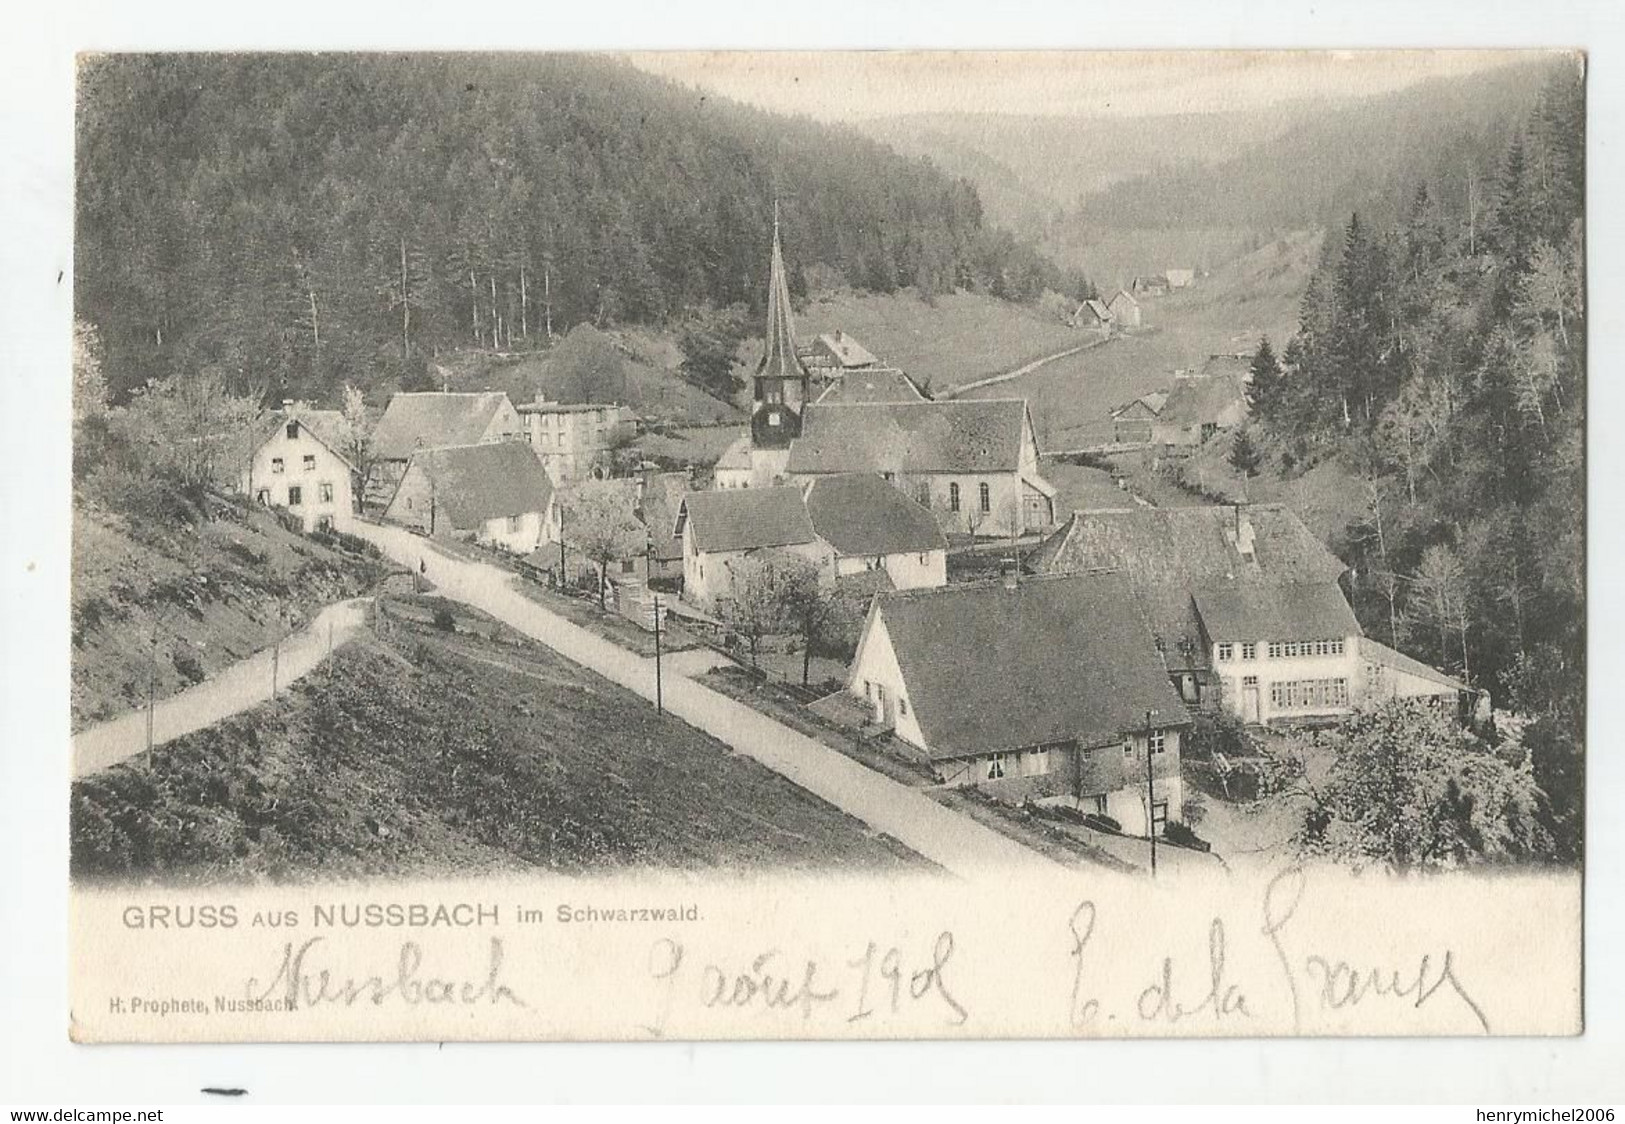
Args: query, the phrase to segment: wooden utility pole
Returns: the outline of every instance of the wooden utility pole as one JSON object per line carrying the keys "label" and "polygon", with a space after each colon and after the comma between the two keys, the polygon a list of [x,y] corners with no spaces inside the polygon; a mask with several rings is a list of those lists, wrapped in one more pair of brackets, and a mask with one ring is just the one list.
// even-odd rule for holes
{"label": "wooden utility pole", "polygon": [[653,597],[654,627],[656,667],[656,691],[657,713],[663,713],[663,692],[661,607],[658,592]]}
{"label": "wooden utility pole", "polygon": [[1147,710],[1145,714],[1146,742],[1147,812],[1147,826],[1150,849],[1150,863],[1151,873],[1154,878],[1157,870],[1155,827],[1154,776],[1152,760],[1152,710]]}

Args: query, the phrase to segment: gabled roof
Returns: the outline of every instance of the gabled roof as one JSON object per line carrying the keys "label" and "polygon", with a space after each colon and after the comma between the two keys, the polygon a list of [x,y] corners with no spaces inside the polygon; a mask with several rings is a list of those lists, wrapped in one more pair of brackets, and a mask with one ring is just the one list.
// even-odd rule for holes
{"label": "gabled roof", "polygon": [[[1209,594],[1233,586],[1273,587],[1316,584],[1334,588],[1347,567],[1320,542],[1291,510],[1279,504],[1258,504],[1242,507],[1143,508],[1078,512],[1030,555],[1026,565],[1040,574],[1106,569],[1124,572],[1142,601],[1153,633],[1163,641],[1170,668],[1181,670],[1207,666],[1192,598],[1199,590]],[[1245,554],[1243,528],[1251,528],[1251,552]],[[1283,635],[1279,639],[1318,637]]]}
{"label": "gabled roof", "polygon": [[376,457],[385,460],[406,460],[418,449],[473,445],[484,440],[489,427],[503,405],[509,402],[504,392],[449,393],[437,392],[404,392],[393,395],[374,432],[373,446]]}
{"label": "gabled roof", "polygon": [[341,451],[343,424],[343,416],[339,410],[285,409],[271,413],[264,437],[257,443],[256,448],[282,431],[289,422],[296,422],[312,437],[338,459],[354,472],[354,466]]}
{"label": "gabled roof", "polygon": [[1198,612],[1209,637],[1214,640],[1330,639],[1358,635],[1361,629],[1341,590],[1334,584],[1319,583],[1272,586],[1236,585],[1196,590],[1193,595]]}
{"label": "gabled roof", "polygon": [[933,514],[879,476],[863,474],[820,477],[809,487],[804,501],[814,530],[842,556],[878,556],[901,553],[920,553],[946,549],[945,539]]}
{"label": "gabled roof", "polygon": [[851,368],[870,366],[880,362],[877,357],[857,341],[843,331],[839,330],[819,335],[817,339],[842,367]]}
{"label": "gabled roof", "polygon": [[1358,643],[1361,658],[1429,681],[1438,685],[1462,691],[1470,691],[1470,687],[1451,676],[1369,637],[1361,637]]}
{"label": "gabled roof", "polygon": [[752,466],[751,455],[751,442],[748,434],[742,434],[729,445],[715,464],[714,470],[750,470]]}
{"label": "gabled roof", "polygon": [[799,488],[786,486],[756,489],[750,488],[690,492],[680,502],[677,523],[684,523],[687,534],[694,536],[695,549],[702,553],[742,551],[810,543],[817,539]]}
{"label": "gabled roof", "polygon": [[1225,413],[1246,405],[1245,385],[1231,373],[1177,375],[1160,414],[1161,421],[1182,426],[1192,426],[1217,422]]}
{"label": "gabled roof", "polygon": [[848,371],[831,381],[816,400],[817,403],[838,404],[912,402],[927,401],[916,385],[901,369],[877,367]]}
{"label": "gabled roof", "polygon": [[802,433],[792,444],[786,470],[792,474],[857,473],[998,472],[1018,470],[1023,436],[1029,421],[1024,399],[965,400],[862,404],[813,404],[804,411]]}
{"label": "gabled roof", "polygon": [[540,460],[526,442],[508,441],[419,450],[410,457],[408,472],[417,465],[433,482],[436,508],[459,530],[474,530],[491,519],[546,511],[554,491]]}
{"label": "gabled roof", "polygon": [[1121,406],[1112,411],[1111,417],[1115,419],[1125,414],[1139,406],[1154,417],[1160,414],[1169,396],[1167,392],[1159,391],[1154,391]]}
{"label": "gabled roof", "polygon": [[1079,318],[1083,317],[1086,312],[1101,322],[1109,322],[1114,318],[1107,305],[1099,299],[1089,299],[1080,304],[1074,315]]}
{"label": "gabled roof", "polygon": [[1108,299],[1108,305],[1118,303],[1120,297],[1131,305],[1137,305],[1138,301],[1126,289],[1119,289],[1112,297]]}
{"label": "gabled roof", "polygon": [[1076,739],[1082,747],[1118,742],[1125,732],[1143,728],[1148,709],[1160,726],[1184,726],[1190,719],[1156,651],[1127,580],[1121,575],[1095,573],[1026,579],[1010,589],[1001,580],[879,596],[871,616],[883,621],[901,670],[907,696],[934,760]]}

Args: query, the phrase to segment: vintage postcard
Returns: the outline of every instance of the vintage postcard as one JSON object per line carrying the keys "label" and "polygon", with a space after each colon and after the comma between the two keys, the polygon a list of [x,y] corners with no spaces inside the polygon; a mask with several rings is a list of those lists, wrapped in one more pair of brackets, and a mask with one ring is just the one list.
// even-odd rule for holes
{"label": "vintage postcard", "polygon": [[1586,606],[1586,59],[1573,51],[470,54],[99,54],[79,59],[75,160],[71,838],[71,1035],[81,1043],[336,1040],[1578,1035],[1582,1030]]}

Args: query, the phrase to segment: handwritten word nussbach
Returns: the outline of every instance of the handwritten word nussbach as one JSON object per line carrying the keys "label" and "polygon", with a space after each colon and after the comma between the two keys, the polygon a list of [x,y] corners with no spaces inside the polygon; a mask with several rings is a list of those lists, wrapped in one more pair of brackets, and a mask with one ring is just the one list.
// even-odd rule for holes
{"label": "handwritten word nussbach", "polygon": [[[1489,1020],[1458,977],[1453,949],[1436,956],[1426,952],[1402,965],[1357,963],[1296,947],[1291,927],[1308,885],[1302,868],[1291,868],[1276,877],[1263,894],[1261,934],[1268,943],[1291,1006],[1294,1030],[1302,1033],[1306,1016],[1346,1011],[1363,1005],[1402,1004],[1418,1010],[1440,997],[1456,1000],[1486,1034],[1490,1031]],[[1122,1016],[1171,1027],[1196,1017],[1209,1026],[1236,1024],[1255,1015],[1253,1002],[1244,986],[1229,977],[1226,928],[1221,917],[1212,917],[1208,931],[1208,952],[1205,977],[1192,985],[1171,955],[1163,957],[1160,968],[1130,1000],[1111,1006],[1091,989],[1092,969],[1117,980],[1126,976],[1123,964],[1095,965],[1087,953],[1100,917],[1096,903],[1085,900],[1068,919],[1073,965],[1067,1021],[1075,1031],[1098,1030]]]}
{"label": "handwritten word nussbach", "polygon": [[649,957],[649,976],[660,984],[660,1000],[655,1020],[645,1028],[660,1037],[675,1004],[694,1005],[718,1013],[790,1011],[806,1022],[827,1011],[851,1025],[898,1015],[906,1009],[935,1009],[946,1025],[959,1026],[968,1022],[968,1012],[954,995],[946,973],[955,948],[953,933],[945,930],[937,934],[927,957],[910,958],[900,946],[882,947],[871,939],[857,956],[831,962],[814,957],[795,957],[775,947],[763,950],[746,960],[726,963],[696,959],[676,938],[661,938],[652,945]]}
{"label": "handwritten word nussbach", "polygon": [[403,942],[388,972],[343,975],[321,963],[323,937],[313,937],[296,946],[292,941],[285,944],[275,973],[262,989],[258,977],[250,977],[245,988],[251,1000],[282,999],[292,1008],[309,1008],[324,1004],[349,1007],[365,1002],[378,1007],[392,1001],[410,1006],[427,1005],[493,1006],[505,1003],[520,1007],[528,1006],[501,978],[504,954],[500,938],[490,938],[486,972],[477,980],[423,974],[424,950],[414,941]]}

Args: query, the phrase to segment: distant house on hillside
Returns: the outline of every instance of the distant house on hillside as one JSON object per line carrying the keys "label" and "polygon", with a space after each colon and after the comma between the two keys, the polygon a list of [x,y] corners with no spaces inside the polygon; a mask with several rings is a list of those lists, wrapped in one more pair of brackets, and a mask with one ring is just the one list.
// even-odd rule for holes
{"label": "distant house on hillside", "polygon": [[1168,397],[1167,392],[1155,391],[1142,396],[1112,411],[1114,444],[1149,444],[1153,438],[1153,428]]}
{"label": "distant house on hillside", "polygon": [[1135,277],[1131,283],[1130,290],[1136,297],[1160,297],[1166,295],[1170,287],[1168,278],[1162,275]]}
{"label": "distant house on hillside", "polygon": [[792,481],[808,483],[825,476],[875,473],[934,513],[944,530],[998,537],[1053,525],[1055,489],[1040,474],[1035,429],[1024,399],[964,400],[861,404],[815,404],[806,408],[800,435],[790,446],[785,475]]}
{"label": "distant house on hillside", "polygon": [[916,402],[928,400],[916,384],[900,369],[885,367],[872,367],[844,372],[832,379],[815,400],[815,404],[834,404]]}
{"label": "distant house on hillside", "polygon": [[1114,326],[1119,329],[1132,329],[1141,327],[1141,313],[1139,302],[1127,290],[1119,289],[1106,303],[1113,320]]}
{"label": "distant house on hillside", "polygon": [[1108,336],[1112,330],[1115,317],[1104,301],[1097,299],[1089,299],[1079,305],[1070,319],[1072,326],[1081,329],[1091,331],[1102,337]]}
{"label": "distant house on hillside", "polygon": [[348,531],[355,512],[353,484],[355,469],[339,450],[342,418],[338,411],[292,410],[290,402],[270,420],[270,431],[254,448],[239,483],[240,491],[262,505],[283,508],[300,519],[305,531],[328,530]]}
{"label": "distant house on hillside", "polygon": [[1169,290],[1175,290],[1191,287],[1195,281],[1195,270],[1187,268],[1170,268],[1164,274]]}
{"label": "distant house on hillside", "polygon": [[872,603],[849,675],[847,692],[948,785],[976,787],[1001,800],[1068,804],[1083,811],[1111,816],[1128,832],[1141,834],[1181,815],[1183,796],[1180,763],[1180,737],[1192,720],[1172,687],[1127,579],[1117,574],[1092,573],[954,585],[935,590],[881,595]]}
{"label": "distant house on hillside", "polygon": [[1111,569],[1125,574],[1146,614],[1169,675],[1187,704],[1222,708],[1250,723],[1296,722],[1341,717],[1365,701],[1395,695],[1458,700],[1463,685],[1365,637],[1339,584],[1346,567],[1283,505],[1077,512],[1027,560],[1039,574]]}
{"label": "distant house on hillside", "polygon": [[740,562],[768,550],[803,559],[817,567],[823,580],[834,581],[833,550],[815,532],[800,489],[792,486],[688,492],[680,502],[672,534],[683,541],[684,599],[701,608],[711,608],[731,593]]}
{"label": "distant house on hillside", "polygon": [[797,349],[804,366],[815,376],[829,378],[853,370],[879,366],[881,361],[859,342],[839,328],[831,332],[822,334],[803,347]]}
{"label": "distant house on hillside", "polygon": [[1215,366],[1211,372],[1205,367],[1200,373],[1176,375],[1166,399],[1153,424],[1153,441],[1166,445],[1191,446],[1203,444],[1219,432],[1232,429],[1242,424],[1249,414],[1245,382],[1227,369]]}
{"label": "distant house on hillside", "polygon": [[833,550],[837,582],[863,576],[885,589],[936,588],[946,584],[946,540],[933,514],[878,476],[859,474],[818,478],[806,491],[805,502],[813,529]]}
{"label": "distant house on hillside", "polygon": [[392,494],[413,454],[422,449],[475,445],[488,442],[522,440],[525,435],[524,425],[505,392],[405,392],[393,394],[372,435],[373,469],[365,487],[369,502],[385,503]]}
{"label": "distant house on hillside", "polygon": [[556,485],[583,478],[608,476],[612,469],[611,458],[613,449],[633,435],[635,420],[629,407],[608,404],[568,404],[547,400],[539,392],[535,401],[519,405],[515,410],[525,424],[529,442]]}
{"label": "distant house on hillside", "polygon": [[525,442],[509,441],[419,450],[412,454],[384,513],[387,520],[420,530],[431,537],[465,539],[520,554],[529,554],[543,542],[545,516],[555,491],[540,461]]}

